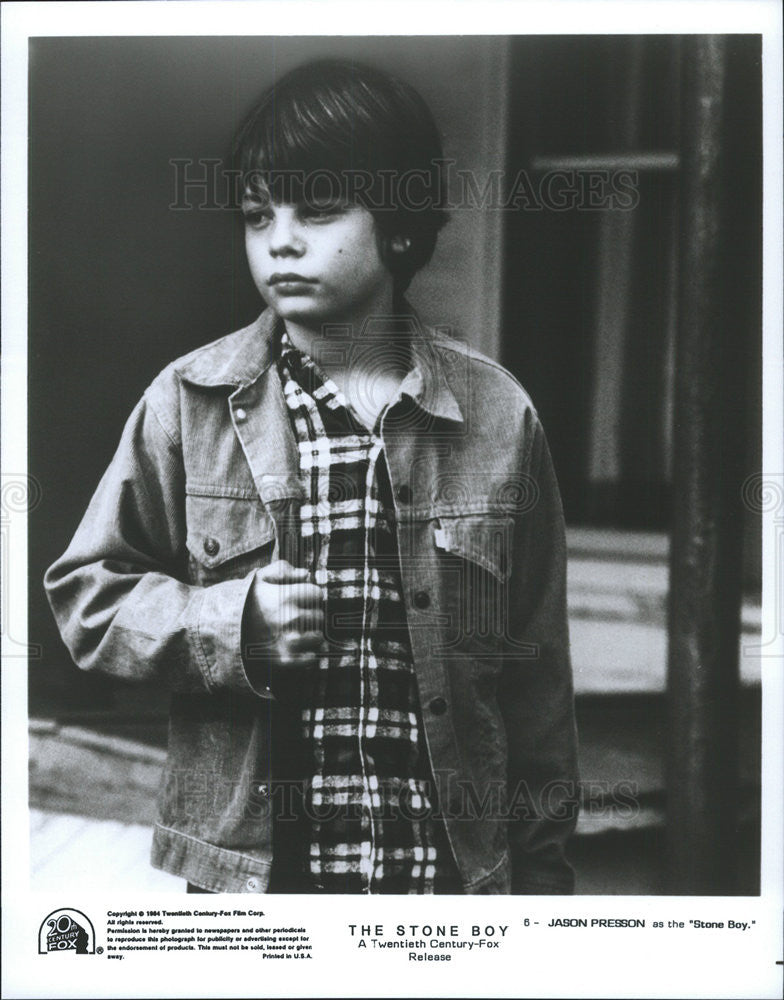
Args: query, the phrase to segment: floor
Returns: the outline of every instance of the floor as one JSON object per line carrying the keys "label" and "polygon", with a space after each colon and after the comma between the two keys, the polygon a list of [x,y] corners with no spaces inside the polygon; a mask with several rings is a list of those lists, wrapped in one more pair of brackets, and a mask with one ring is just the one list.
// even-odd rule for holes
{"label": "floor", "polygon": [[149,863],[152,829],[148,826],[103,819],[32,809],[30,813],[31,853],[31,888],[35,891],[69,890],[75,887],[86,890],[118,889],[144,891],[184,891],[185,884],[183,880],[152,868]]}

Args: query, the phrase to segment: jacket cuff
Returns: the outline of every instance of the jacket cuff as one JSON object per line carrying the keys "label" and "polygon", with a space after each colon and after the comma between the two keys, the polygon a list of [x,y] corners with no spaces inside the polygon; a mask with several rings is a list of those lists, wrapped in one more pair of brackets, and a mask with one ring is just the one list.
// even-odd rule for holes
{"label": "jacket cuff", "polygon": [[531,873],[516,875],[512,875],[511,888],[511,894],[538,895],[574,895],[574,875],[570,865],[568,870],[563,873],[537,876]]}
{"label": "jacket cuff", "polygon": [[230,580],[203,588],[197,623],[197,645],[204,674],[209,689],[227,688],[249,695],[265,698],[273,698],[269,687],[253,686],[245,668],[242,655],[242,622],[244,610],[255,575],[255,570],[240,580]]}

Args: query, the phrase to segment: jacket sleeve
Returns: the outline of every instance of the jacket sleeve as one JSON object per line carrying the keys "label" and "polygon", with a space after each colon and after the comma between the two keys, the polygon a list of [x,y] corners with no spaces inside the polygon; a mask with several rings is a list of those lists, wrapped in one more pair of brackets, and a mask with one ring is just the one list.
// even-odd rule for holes
{"label": "jacket sleeve", "polygon": [[157,680],[177,692],[209,692],[223,687],[268,697],[269,691],[254,689],[246,675],[241,654],[241,619],[254,574],[202,588],[185,583],[185,488],[182,455],[175,421],[148,390],[129,418],[117,450],[66,552],[46,572],[44,586],[64,641],[78,667],[88,671],[96,670],[126,679]]}
{"label": "jacket sleeve", "polygon": [[505,663],[501,680],[500,700],[508,739],[508,786],[510,790],[509,838],[512,864],[512,893],[573,893],[574,875],[563,850],[576,825],[579,800],[575,718],[566,603],[566,555],[565,528],[559,491],[542,426],[536,419],[528,469],[531,506],[518,521],[510,586],[509,629],[512,643],[525,643],[527,650]]}

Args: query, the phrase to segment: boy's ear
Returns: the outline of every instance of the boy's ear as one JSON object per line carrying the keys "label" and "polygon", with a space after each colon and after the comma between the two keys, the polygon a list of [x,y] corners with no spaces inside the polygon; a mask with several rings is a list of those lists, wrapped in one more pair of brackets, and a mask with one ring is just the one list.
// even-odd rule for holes
{"label": "boy's ear", "polygon": [[398,236],[392,238],[390,244],[392,251],[396,253],[403,253],[409,250],[411,246],[411,239],[408,237]]}
{"label": "boy's ear", "polygon": [[396,297],[402,296],[410,282],[417,268],[412,266],[412,256],[413,238],[401,236],[387,236],[377,225],[376,232],[376,239],[381,259],[393,277]]}

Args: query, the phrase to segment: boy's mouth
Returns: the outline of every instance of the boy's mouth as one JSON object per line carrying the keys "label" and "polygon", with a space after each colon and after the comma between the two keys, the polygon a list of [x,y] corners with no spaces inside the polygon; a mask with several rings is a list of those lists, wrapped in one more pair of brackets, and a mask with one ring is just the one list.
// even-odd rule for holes
{"label": "boy's mouth", "polygon": [[272,274],[268,281],[269,286],[284,284],[315,284],[317,279],[308,278],[296,273],[291,272],[287,273],[276,273]]}

